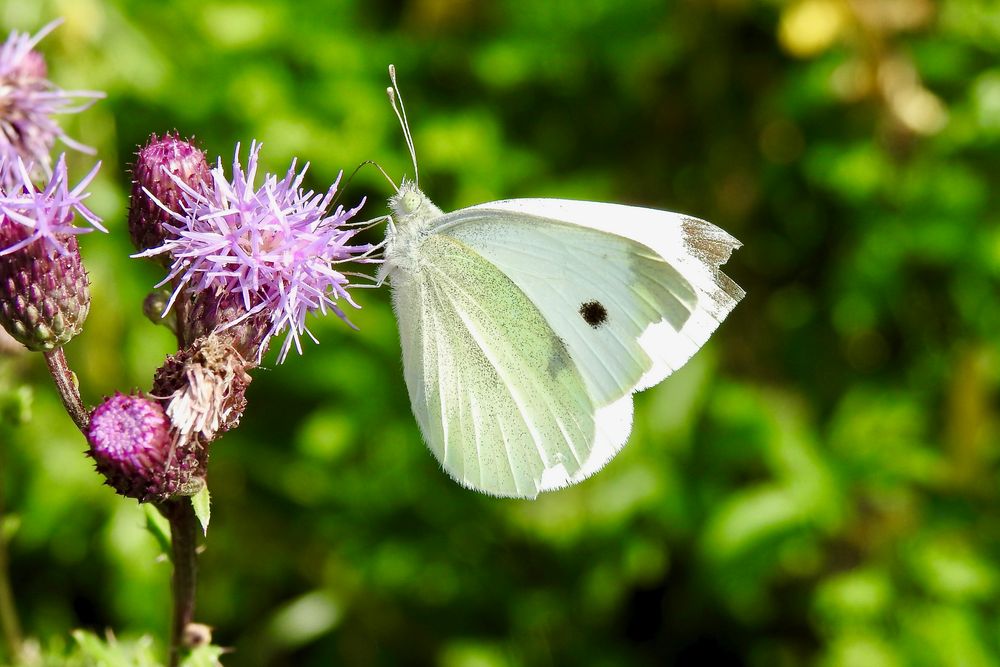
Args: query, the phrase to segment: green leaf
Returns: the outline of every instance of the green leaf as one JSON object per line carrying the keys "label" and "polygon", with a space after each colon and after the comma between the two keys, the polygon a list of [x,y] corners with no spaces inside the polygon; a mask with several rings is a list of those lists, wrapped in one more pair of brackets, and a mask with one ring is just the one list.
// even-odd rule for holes
{"label": "green leaf", "polygon": [[160,663],[155,656],[155,649],[153,639],[146,634],[135,639],[119,641],[113,635],[109,634],[106,640],[91,632],[80,630],[75,630],[72,635],[78,646],[79,656],[84,659],[84,664],[88,666],[101,667],[160,667]]}
{"label": "green leaf", "polygon": [[195,648],[191,652],[181,663],[181,667],[220,667],[222,664],[220,660],[221,656],[224,652],[223,648],[212,645],[206,645]]}
{"label": "green leaf", "polygon": [[210,494],[206,483],[198,493],[191,497],[191,501],[196,515],[202,527],[203,533],[207,536],[207,531],[210,520],[211,507]]}

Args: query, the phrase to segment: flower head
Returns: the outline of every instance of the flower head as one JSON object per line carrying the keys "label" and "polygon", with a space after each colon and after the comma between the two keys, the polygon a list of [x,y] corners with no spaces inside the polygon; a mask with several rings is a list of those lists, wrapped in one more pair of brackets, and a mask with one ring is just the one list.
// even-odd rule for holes
{"label": "flower head", "polygon": [[175,445],[171,432],[171,424],[160,404],[140,395],[125,395],[118,393],[106,400],[93,411],[86,436],[90,445],[89,455],[94,459],[98,470],[118,493],[141,501],[162,501],[175,494],[188,494],[201,484],[197,475],[203,467],[191,450]]}
{"label": "flower head", "polygon": [[[92,154],[92,149],[69,138],[52,116],[56,114],[76,113],[89,107],[105,94],[95,91],[65,91],[46,79],[47,67],[43,57],[34,48],[42,38],[60,24],[58,20],[47,25],[35,35],[13,31],[0,47],[0,159],[9,164],[20,158],[36,170],[35,176],[47,178],[51,173],[51,152],[57,138],[73,149]],[[8,186],[4,180],[0,186]]]}
{"label": "flower head", "polygon": [[[0,193],[0,325],[30,350],[43,351],[59,348],[80,333],[89,310],[89,280],[78,249],[76,235],[96,228],[103,229],[98,218],[81,203],[87,195],[83,191],[96,171],[96,167],[72,192],[68,187],[65,163],[61,158],[52,180],[42,191],[32,185],[24,164],[18,159],[15,168],[21,184],[5,193]],[[73,224],[77,214],[95,227],[78,227]],[[9,165],[0,165],[1,172]]]}
{"label": "flower head", "polygon": [[223,299],[230,295],[239,295],[245,315],[224,325],[231,326],[262,311],[268,313],[268,325],[257,353],[262,355],[271,336],[288,329],[279,357],[283,361],[292,344],[301,352],[300,335],[311,335],[305,324],[306,314],[330,310],[346,321],[347,317],[338,304],[339,298],[358,308],[346,290],[350,285],[347,275],[333,267],[347,261],[371,262],[372,244],[352,245],[348,243],[360,229],[346,224],[360,209],[364,202],[347,211],[342,205],[330,212],[339,179],[323,194],[304,190],[301,186],[308,164],[298,172],[294,159],[283,179],[265,173],[259,188],[256,184],[260,144],[252,143],[246,172],[242,169],[237,145],[231,180],[226,177],[221,161],[211,170],[210,184],[203,191],[193,189],[176,176],[173,181],[184,191],[181,214],[160,203],[173,216],[173,222],[163,224],[169,235],[163,245],[139,256],[168,253],[172,259],[170,274],[161,284],[176,280],[169,307],[186,290],[211,292]]}

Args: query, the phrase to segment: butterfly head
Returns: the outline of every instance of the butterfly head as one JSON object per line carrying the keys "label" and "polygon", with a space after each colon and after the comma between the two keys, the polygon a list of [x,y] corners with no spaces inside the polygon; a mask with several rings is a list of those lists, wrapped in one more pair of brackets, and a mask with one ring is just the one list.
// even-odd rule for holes
{"label": "butterfly head", "polygon": [[404,180],[396,193],[389,200],[389,205],[393,215],[394,222],[403,227],[407,227],[413,222],[425,222],[442,215],[442,211],[421,191],[413,181]]}

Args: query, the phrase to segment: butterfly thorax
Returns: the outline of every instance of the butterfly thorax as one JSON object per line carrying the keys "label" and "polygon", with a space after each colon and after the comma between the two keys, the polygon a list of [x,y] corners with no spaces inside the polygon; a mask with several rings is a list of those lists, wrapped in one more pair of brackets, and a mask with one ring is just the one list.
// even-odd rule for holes
{"label": "butterfly thorax", "polygon": [[385,255],[385,260],[380,275],[389,275],[400,271],[413,272],[418,269],[418,250],[422,241],[427,235],[433,221],[442,216],[443,212],[411,181],[403,181],[397,193],[389,199],[389,206],[392,212],[392,223],[388,228]]}

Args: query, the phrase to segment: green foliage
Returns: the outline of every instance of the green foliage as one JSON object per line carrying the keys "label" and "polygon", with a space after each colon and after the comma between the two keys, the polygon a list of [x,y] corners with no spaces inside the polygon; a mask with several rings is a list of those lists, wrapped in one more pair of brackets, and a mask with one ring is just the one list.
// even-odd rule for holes
{"label": "green foliage", "polygon": [[210,494],[207,486],[204,486],[200,491],[191,498],[194,511],[204,534],[207,534],[211,513],[211,505]]}
{"label": "green foliage", "polygon": [[[74,644],[66,654],[56,646],[51,647],[37,659],[26,660],[23,665],[34,665],[38,667],[161,667],[164,663],[158,657],[158,648],[152,638],[146,635],[130,640],[120,640],[110,633],[106,638],[102,638],[91,632],[77,630],[72,633]],[[208,645],[196,648],[181,660],[180,667],[217,667],[221,665],[220,658],[225,652],[218,647]]]}
{"label": "green foliage", "polygon": [[[129,159],[149,133],[177,129],[228,161],[236,141],[263,140],[265,168],[280,172],[293,155],[312,162],[309,185],[319,189],[366,159],[375,159],[396,179],[411,168],[385,94],[387,64],[396,63],[420,161],[422,188],[445,210],[505,196],[559,196],[619,201],[689,212],[717,223],[745,242],[727,270],[749,293],[703,352],[664,384],[637,397],[634,437],[620,456],[590,481],[528,502],[491,499],[461,489],[442,474],[420,441],[403,385],[395,325],[385,292],[359,290],[354,332],[331,317],[314,323],[321,345],[255,375],[243,424],[214,446],[210,468],[214,518],[201,561],[198,620],[213,626],[227,665],[442,665],[448,667],[540,665],[703,664],[870,666],[1000,665],[1000,492],[998,488],[997,390],[1000,385],[1000,186],[1000,10],[989,0],[712,0],[688,2],[410,0],[402,3],[85,0],[0,1],[4,27],[34,30],[58,14],[67,22],[42,43],[54,80],[68,88],[103,88],[109,98],[66,124],[71,135],[97,147],[103,166],[90,203],[113,232],[81,239],[94,299],[85,332],[66,350],[88,403],[131,386],[146,390],[173,337],[143,318],[141,301],[161,276],[153,265],[132,260],[125,225]],[[0,357],[0,469],[15,593],[26,631],[54,654],[73,628],[113,629],[122,636],[165,635],[169,616],[169,567],[141,509],[102,487],[36,356]],[[111,644],[79,633],[75,664],[152,664],[163,657],[144,640]],[[369,196],[368,216],[382,215],[389,189],[375,169],[365,168],[346,187],[345,202]],[[82,176],[92,158],[75,155],[70,170]]]}

